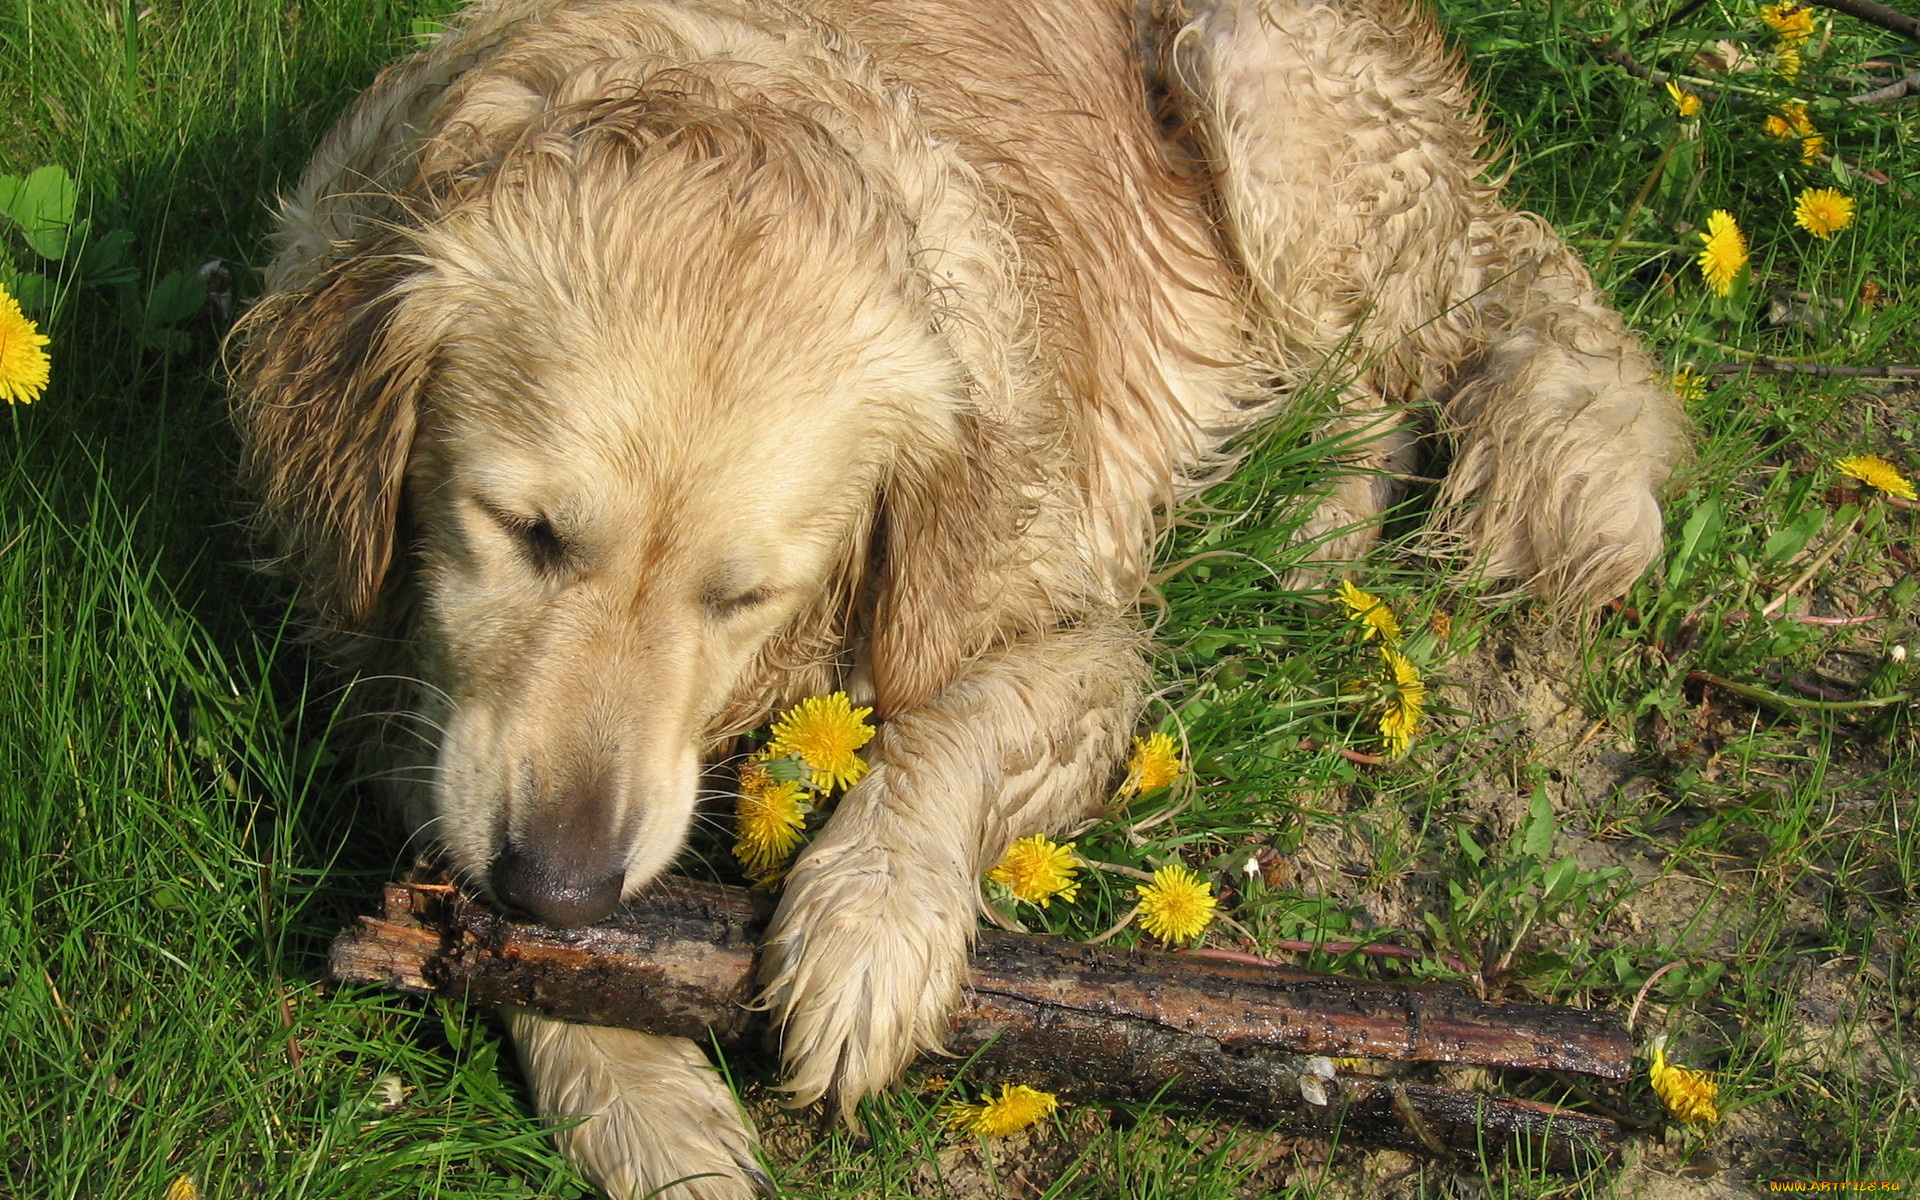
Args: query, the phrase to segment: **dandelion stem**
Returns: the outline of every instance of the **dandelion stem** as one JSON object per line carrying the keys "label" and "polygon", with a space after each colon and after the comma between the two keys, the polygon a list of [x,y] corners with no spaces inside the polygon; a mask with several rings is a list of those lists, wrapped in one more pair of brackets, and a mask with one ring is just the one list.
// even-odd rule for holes
{"label": "dandelion stem", "polygon": [[1644,983],[1638,992],[1630,1009],[1626,1024],[1627,1030],[1630,1034],[1634,1028],[1640,1011],[1653,986],[1668,972],[1682,965],[1691,965],[1692,960],[1681,959],[1671,961],[1658,968]]}
{"label": "dandelion stem", "polygon": [[1090,859],[1080,856],[1080,861],[1087,866],[1112,873],[1126,876],[1140,881],[1151,882],[1154,877],[1152,873],[1121,865]]}
{"label": "dandelion stem", "polygon": [[1676,119],[1668,141],[1643,185],[1628,206],[1615,235],[1592,270],[1592,274],[1597,278],[1604,277],[1607,266],[1620,248],[1639,212],[1664,174],[1668,164],[1678,146],[1684,123]]}
{"label": "dandelion stem", "polygon": [[1803,572],[1784,590],[1760,610],[1760,617],[1770,617],[1782,607],[1796,592],[1807,584],[1834,556],[1859,526],[1865,515],[1863,511],[1856,514],[1846,527],[1830,541],[1810,562]]}
{"label": "dandelion stem", "polygon": [[1119,934],[1132,923],[1139,911],[1139,904],[1130,908],[1108,929],[1098,934],[1084,940],[1084,944],[1093,945],[1103,944]]}
{"label": "dandelion stem", "polygon": [[[1678,340],[1715,350],[1731,358],[1740,360],[1744,363],[1756,362],[1810,364],[1819,362],[1815,357],[1795,358],[1770,357],[1695,334],[1680,332],[1673,336]],[[1734,370],[1740,369],[1737,364],[1708,364],[1697,369],[1712,372],[1717,369]]]}

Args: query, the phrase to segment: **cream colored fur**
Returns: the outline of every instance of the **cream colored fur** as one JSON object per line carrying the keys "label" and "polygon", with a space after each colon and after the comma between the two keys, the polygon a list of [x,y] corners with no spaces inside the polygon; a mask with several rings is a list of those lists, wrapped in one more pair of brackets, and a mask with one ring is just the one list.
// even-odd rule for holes
{"label": "cream colored fur", "polygon": [[[478,887],[497,882],[511,847],[555,871],[603,859],[613,891],[534,873],[573,914],[647,886],[682,846],[706,762],[793,700],[845,686],[882,718],[869,776],[847,794],[789,876],[763,966],[794,1100],[850,1107],[940,1040],[975,925],[977,878],[1013,837],[1070,823],[1104,797],[1143,700],[1145,672],[1135,616],[1161,513],[1233,458],[1227,442],[1315,377],[1348,380],[1345,427],[1372,434],[1313,520],[1335,560],[1363,552],[1414,442],[1407,406],[1436,410],[1456,456],[1434,532],[1492,574],[1573,601],[1617,595],[1658,550],[1657,490],[1685,440],[1681,418],[1650,364],[1561,242],[1537,218],[1508,211],[1483,175],[1483,131],[1459,69],[1428,18],[1393,1],[1169,5],[1138,18],[1122,0],[963,5],[946,0],[495,0],[379,79],[329,136],[286,203],[267,295],[244,322],[236,406],[264,531],[343,658],[407,679],[379,747],[415,828]],[[558,1135],[568,1154],[615,1195],[741,1195],[759,1183],[751,1131],[693,1045],[511,1013],[508,1019],[541,1112],[579,1122]]]}

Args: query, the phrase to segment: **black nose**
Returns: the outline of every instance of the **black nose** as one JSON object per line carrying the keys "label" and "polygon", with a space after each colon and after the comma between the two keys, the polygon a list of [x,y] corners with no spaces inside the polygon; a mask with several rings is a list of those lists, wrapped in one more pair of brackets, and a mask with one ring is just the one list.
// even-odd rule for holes
{"label": "black nose", "polygon": [[619,905],[624,881],[624,870],[607,871],[603,863],[544,857],[509,844],[493,862],[490,873],[492,888],[503,902],[556,927],[578,927],[593,924],[612,914]]}

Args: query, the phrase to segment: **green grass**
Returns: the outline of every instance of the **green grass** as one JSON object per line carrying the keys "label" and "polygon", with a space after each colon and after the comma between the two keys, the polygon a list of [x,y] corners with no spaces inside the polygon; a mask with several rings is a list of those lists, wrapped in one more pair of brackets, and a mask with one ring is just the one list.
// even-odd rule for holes
{"label": "green grass", "polygon": [[[794,1195],[1369,1196],[1607,1196],[1689,1168],[1752,1184],[1772,1178],[1920,1181],[1915,899],[1920,873],[1912,704],[1883,702],[1920,685],[1891,647],[1915,647],[1915,513],[1839,486],[1832,459],[1866,451],[1920,467],[1920,401],[1884,381],[1732,376],[1691,402],[1699,450],[1671,487],[1667,557],[1618,609],[1577,626],[1445,585],[1428,561],[1383,550],[1360,581],[1392,604],[1432,685],[1429,726],[1403,761],[1377,765],[1378,732],[1343,696],[1378,660],[1333,606],[1279,587],[1287,503],[1315,479],[1297,430],[1270,436],[1170,542],[1164,561],[1193,563],[1165,583],[1157,724],[1185,740],[1193,771],[1080,835],[1086,857],[1138,870],[1175,860],[1212,873],[1237,927],[1215,926],[1213,945],[1376,940],[1417,950],[1414,961],[1320,952],[1301,958],[1332,970],[1447,979],[1496,994],[1628,1010],[1645,989],[1637,1035],[1669,1034],[1679,1058],[1717,1073],[1728,1118],[1710,1131],[1648,1130],[1634,1166],[1568,1179],[1501,1162],[1441,1164],[1298,1143],[1159,1113],[1067,1109],[1057,1125],[994,1147],[952,1147],[937,1133],[937,1091],[870,1103],[859,1130],[828,1133],[768,1106],[765,1062],[731,1063],[766,1126],[776,1178]],[[11,229],[0,244],[12,271],[43,274],[56,379],[43,401],[5,414],[0,452],[0,1197],[157,1197],[184,1172],[209,1196],[576,1196],[585,1190],[540,1138],[497,1030],[483,1013],[326,984],[325,940],[370,904],[400,853],[337,759],[340,686],[291,635],[285,595],[248,573],[218,374],[217,341],[255,289],[269,202],[344,103],[443,3],[0,0],[0,174],[59,164],[74,174],[95,255],[42,259]],[[1842,364],[1920,361],[1911,193],[1920,185],[1912,112],[1831,102],[1913,66],[1912,47],[1842,16],[1793,86],[1770,69],[1771,38],[1746,6],[1708,4],[1652,35],[1667,8],[1454,0],[1445,5],[1510,150],[1513,194],[1558,221],[1665,363],[1705,368],[1756,354]],[[1709,211],[1734,212],[1753,245],[1753,279],[1727,300],[1711,296],[1691,264]],[[1083,937],[1108,929],[1131,904],[1132,877],[1089,870],[1079,902],[1017,912],[1028,925]],[[1711,94],[1699,121],[1581,44],[1600,35]],[[1792,226],[1792,199],[1805,186],[1839,186],[1859,202],[1855,225],[1822,243]],[[1760,122],[1797,96],[1842,164],[1806,164]],[[1658,1104],[1638,1080],[1584,1100],[1658,1127]],[[1512,1095],[1564,1099],[1559,1081],[1514,1075],[1495,1082]],[[1732,42],[1758,69],[1717,70],[1694,55]]]}

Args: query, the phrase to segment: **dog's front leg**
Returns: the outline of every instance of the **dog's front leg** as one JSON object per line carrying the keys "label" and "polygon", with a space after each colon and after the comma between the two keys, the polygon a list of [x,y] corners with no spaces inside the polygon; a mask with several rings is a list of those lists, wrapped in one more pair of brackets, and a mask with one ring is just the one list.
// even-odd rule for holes
{"label": "dog's front leg", "polygon": [[615,1200],[634,1200],[659,1195],[670,1200],[738,1200],[774,1192],[753,1153],[757,1140],[727,1085],[696,1043],[684,1038],[652,1036],[627,1030],[557,1021],[527,1009],[510,1007],[502,1010],[542,1117],[570,1123],[554,1135],[563,1153]]}
{"label": "dog's front leg", "polygon": [[783,1058],[796,1103],[809,1103],[832,1091],[847,1116],[861,1097],[892,1083],[916,1053],[942,1045],[948,1013],[958,1000],[978,911],[978,880],[1014,837],[1050,828],[1100,807],[1140,707],[1145,673],[1138,634],[1117,618],[1016,642],[976,660],[925,705],[890,717],[876,738],[871,771],[841,799],[827,827],[795,864],[767,941],[762,969],[767,1001],[784,1025]]}

